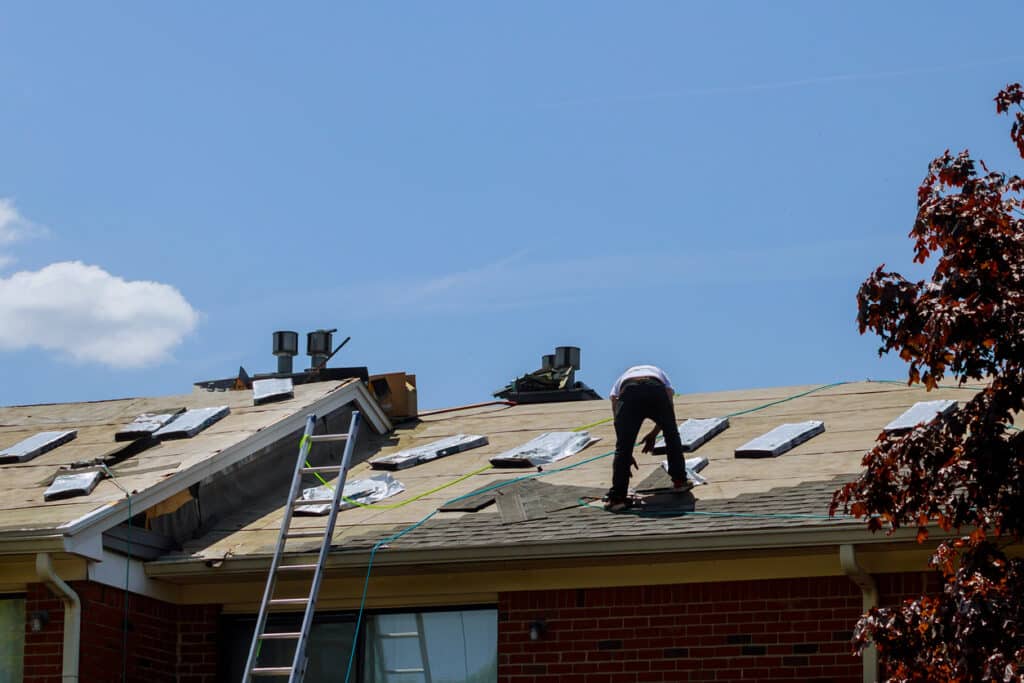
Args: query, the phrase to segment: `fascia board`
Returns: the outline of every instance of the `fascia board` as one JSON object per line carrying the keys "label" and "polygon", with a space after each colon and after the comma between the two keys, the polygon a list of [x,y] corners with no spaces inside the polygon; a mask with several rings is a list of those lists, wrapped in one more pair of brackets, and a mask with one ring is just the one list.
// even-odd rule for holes
{"label": "fascia board", "polygon": [[[594,559],[612,557],[739,551],[831,547],[844,543],[855,543],[859,546],[915,542],[916,530],[899,530],[891,536],[872,534],[861,527],[848,526],[844,528],[768,530],[725,534],[675,535],[671,536],[593,540],[570,543],[521,544],[485,547],[378,551],[374,558],[374,567],[444,565],[522,560]],[[266,573],[270,562],[269,554],[227,559],[214,568],[207,564],[208,560],[191,558],[146,562],[146,572],[153,577],[182,578],[210,575]],[[365,569],[368,561],[369,550],[330,553],[326,567],[333,569]]]}
{"label": "fascia board", "polygon": [[[361,382],[354,381],[340,387],[321,399],[275,424],[224,450],[216,456],[177,473],[133,496],[132,505],[135,511],[144,510],[220,471],[235,465],[261,449],[271,446],[291,433],[302,429],[308,413],[327,414],[354,401],[376,432],[384,434],[391,430],[391,423]],[[71,536],[96,531],[98,535],[128,518],[126,501],[121,500],[91,512],[58,528],[66,535]]]}
{"label": "fascia board", "polygon": [[47,530],[46,534],[13,536],[0,539],[0,556],[7,555],[14,555],[33,554],[41,552],[55,553],[64,552],[64,536],[60,534],[54,534],[52,530]]}

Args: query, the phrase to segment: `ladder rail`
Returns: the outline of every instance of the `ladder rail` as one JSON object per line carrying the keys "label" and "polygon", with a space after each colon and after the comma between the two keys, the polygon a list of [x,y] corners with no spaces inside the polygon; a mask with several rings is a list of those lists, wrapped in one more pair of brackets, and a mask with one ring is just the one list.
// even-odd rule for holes
{"label": "ladder rail", "polygon": [[253,670],[256,666],[257,656],[269,612],[269,606],[276,585],[277,573],[284,550],[291,521],[293,507],[292,502],[298,495],[301,485],[302,475],[301,471],[308,456],[311,445],[310,439],[315,427],[316,417],[313,413],[307,419],[293,475],[279,535],[271,563],[270,571],[261,602],[246,663],[243,683],[250,683]]}
{"label": "ladder rail", "polygon": [[[339,476],[335,484],[333,503],[331,507],[309,593],[309,597],[300,631],[300,635],[295,651],[293,665],[293,673],[289,683],[298,683],[302,677],[295,678],[295,672],[305,669],[305,654],[319,590],[323,576],[324,568],[329,554],[343,492],[361,421],[360,411],[353,411],[340,467]],[[300,467],[295,471],[301,479],[301,462]],[[290,509],[285,514],[290,516]]]}

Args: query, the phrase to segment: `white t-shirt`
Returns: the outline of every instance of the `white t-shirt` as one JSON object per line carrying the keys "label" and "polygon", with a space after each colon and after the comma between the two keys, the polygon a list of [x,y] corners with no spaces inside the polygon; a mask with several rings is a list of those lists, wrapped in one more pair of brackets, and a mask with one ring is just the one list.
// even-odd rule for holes
{"label": "white t-shirt", "polygon": [[639,365],[628,368],[616,381],[613,385],[609,393],[610,398],[617,398],[620,394],[620,389],[623,382],[629,379],[649,377],[657,379],[663,383],[668,389],[672,389],[671,383],[667,375],[658,367],[651,365]]}

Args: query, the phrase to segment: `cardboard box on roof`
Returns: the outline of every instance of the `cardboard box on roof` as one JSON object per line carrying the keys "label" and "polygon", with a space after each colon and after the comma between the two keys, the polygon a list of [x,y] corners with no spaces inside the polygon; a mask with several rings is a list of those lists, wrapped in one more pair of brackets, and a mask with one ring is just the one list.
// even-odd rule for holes
{"label": "cardboard box on roof", "polygon": [[375,374],[368,378],[371,392],[381,407],[389,417],[398,418],[415,418],[418,414],[418,406],[416,386],[416,376],[402,372]]}

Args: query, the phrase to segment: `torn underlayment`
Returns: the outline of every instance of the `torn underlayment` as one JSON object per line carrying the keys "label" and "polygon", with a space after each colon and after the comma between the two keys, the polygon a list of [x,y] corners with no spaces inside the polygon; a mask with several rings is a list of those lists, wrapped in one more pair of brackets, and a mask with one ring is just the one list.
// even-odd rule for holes
{"label": "torn underlayment", "polygon": [[90,471],[73,474],[64,474],[57,476],[49,487],[44,491],[44,501],[50,501],[79,496],[89,495],[104,476],[100,471]]}
{"label": "torn underlayment", "polygon": [[[727,417],[720,418],[691,418],[686,420],[679,425],[679,433],[684,452],[691,452],[696,450],[705,443],[729,427],[729,421]],[[666,454],[666,448],[664,436],[660,435],[657,440],[653,452],[655,454]]]}
{"label": "torn underlayment", "polygon": [[157,413],[143,413],[135,417],[133,421],[115,433],[115,441],[132,441],[143,438],[151,437],[156,432],[186,411],[184,407]]}
{"label": "torn underlayment", "polygon": [[788,423],[780,425],[768,432],[748,442],[734,451],[735,458],[751,458],[776,457],[807,441],[815,436],[824,432],[825,428],[824,422],[815,420],[796,423]]}
{"label": "torn underlayment", "polygon": [[939,416],[948,414],[956,409],[958,403],[954,400],[935,400],[931,401],[918,402],[884,427],[884,431],[888,433],[898,433],[911,430],[919,424],[928,424]]}
{"label": "torn underlayment", "polygon": [[[343,491],[343,495],[348,501],[342,500],[339,506],[339,510],[356,507],[356,503],[363,504],[372,504],[396,495],[404,491],[405,487],[389,473],[382,473],[362,479],[346,481]],[[323,485],[315,487],[304,489],[298,501],[333,499],[334,491],[333,486]],[[324,516],[330,513],[330,503],[318,503],[310,505],[299,506],[295,508],[295,514]]]}
{"label": "torn underlayment", "polygon": [[411,467],[443,457],[489,444],[487,436],[476,435],[458,434],[451,437],[447,437],[422,446],[410,448],[385,456],[370,461],[371,468],[381,470],[399,470]]}
{"label": "torn underlayment", "polygon": [[47,431],[38,433],[0,451],[0,464],[17,463],[27,462],[76,438],[78,430],[67,430],[65,431]]}
{"label": "torn underlayment", "polygon": [[[707,479],[699,474],[709,463],[708,457],[699,456],[685,459],[684,463],[688,479],[696,485],[702,485],[707,484]],[[668,460],[662,461],[662,468],[667,474],[668,470]]]}
{"label": "torn underlayment", "polygon": [[253,405],[261,405],[267,403],[286,400],[294,397],[294,387],[292,378],[273,378],[269,379],[260,379],[253,381],[252,389],[253,393]]}
{"label": "torn underlayment", "polygon": [[181,414],[163,427],[152,434],[161,440],[190,438],[224,417],[230,413],[230,408],[226,406],[190,409]]}
{"label": "torn underlayment", "polygon": [[599,439],[592,437],[586,430],[577,432],[550,432],[542,434],[526,443],[508,450],[490,459],[490,463],[497,468],[524,467],[534,467],[552,463],[578,453]]}

